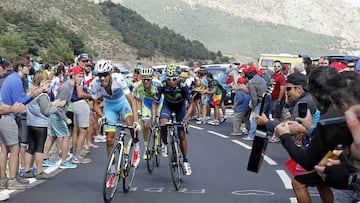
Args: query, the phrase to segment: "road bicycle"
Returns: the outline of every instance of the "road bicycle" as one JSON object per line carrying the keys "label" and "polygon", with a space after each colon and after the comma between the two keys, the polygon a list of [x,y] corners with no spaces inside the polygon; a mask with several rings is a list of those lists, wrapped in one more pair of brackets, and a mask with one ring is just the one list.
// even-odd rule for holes
{"label": "road bicycle", "polygon": [[162,143],[161,140],[160,135],[159,128],[150,128],[147,142],[148,144],[146,149],[147,163],[147,167],[149,174],[151,174],[155,166],[158,167],[160,166],[160,162],[161,144]]}
{"label": "road bicycle", "polygon": [[161,124],[155,127],[166,127],[167,129],[168,153],[170,170],[172,179],[174,186],[177,191],[180,189],[181,183],[181,179],[182,177],[185,173],[183,169],[183,165],[182,154],[180,146],[180,140],[178,135],[177,126],[183,126],[185,129],[185,131],[188,135],[188,131],[185,127],[183,122],[176,122],[175,119],[175,113],[171,113],[171,119],[165,124]]}
{"label": "road bicycle", "polygon": [[115,141],[114,146],[108,158],[103,183],[103,198],[106,203],[110,202],[114,196],[117,189],[120,178],[123,180],[123,189],[124,193],[127,193],[131,187],[135,176],[136,171],[136,167],[131,166],[131,157],[133,157],[134,150],[133,145],[133,140],[130,134],[124,131],[127,129],[133,129],[133,126],[129,126],[125,124],[119,123],[113,123],[105,122],[105,125],[116,126]]}

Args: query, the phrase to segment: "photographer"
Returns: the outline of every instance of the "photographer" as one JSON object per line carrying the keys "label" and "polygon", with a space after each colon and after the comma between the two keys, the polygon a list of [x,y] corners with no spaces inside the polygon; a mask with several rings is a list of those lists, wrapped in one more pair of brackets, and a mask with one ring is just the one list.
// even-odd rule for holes
{"label": "photographer", "polygon": [[[324,166],[317,165],[315,168],[323,178],[327,184],[335,188],[342,189],[350,189],[355,192],[351,198],[347,198],[348,202],[356,201],[360,200],[360,181],[358,177],[360,166],[359,134],[360,130],[359,126],[360,100],[360,96],[358,93],[360,89],[360,76],[351,72],[343,72],[331,78],[328,82],[329,85],[335,88],[330,97],[336,109],[341,115],[345,115],[346,125],[349,127],[353,140],[349,149],[344,150],[340,155],[338,160],[331,160]],[[336,125],[343,125],[344,123],[340,124],[333,124]]]}
{"label": "photographer", "polygon": [[[276,133],[280,138],[283,145],[293,159],[307,170],[312,170],[322,159],[328,152],[329,150],[333,150],[339,146],[345,147],[349,147],[352,142],[352,139],[349,131],[345,123],[336,125],[329,125],[325,126],[319,125],[314,128],[309,123],[308,119],[309,115],[304,119],[297,118],[304,126],[307,126],[308,134],[311,134],[311,140],[309,144],[306,148],[300,148],[295,145],[292,140],[292,136],[291,125],[284,123],[276,127]],[[339,75],[335,69],[328,67],[319,67],[312,72],[309,76],[309,89],[316,101],[321,113],[321,119],[332,118],[340,116],[334,109],[331,103],[330,96],[335,91],[345,92],[344,88],[340,86],[335,86],[339,83],[329,82],[331,78]],[[335,202],[344,202],[344,191],[338,191],[334,191]]]}

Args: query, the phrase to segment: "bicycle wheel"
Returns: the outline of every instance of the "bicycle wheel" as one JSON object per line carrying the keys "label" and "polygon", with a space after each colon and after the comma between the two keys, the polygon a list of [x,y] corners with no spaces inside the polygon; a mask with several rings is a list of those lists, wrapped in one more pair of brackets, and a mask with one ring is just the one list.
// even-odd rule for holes
{"label": "bicycle wheel", "polygon": [[136,168],[131,166],[131,160],[133,156],[134,150],[133,144],[131,144],[131,146],[129,150],[128,159],[129,160],[125,163],[124,164],[123,168],[124,172],[123,185],[123,190],[126,194],[128,192],[131,187],[135,176],[136,170]]}
{"label": "bicycle wheel", "polygon": [[[120,144],[116,144],[112,150],[107,162],[107,166],[105,171],[103,183],[103,197],[105,202],[107,203],[111,201],[115,194],[119,180],[119,171],[121,159],[121,152],[122,148]],[[115,172],[114,170],[115,167]]]}
{"label": "bicycle wheel", "polygon": [[159,167],[160,166],[160,162],[161,146],[161,138],[160,134],[159,129],[156,129],[155,132],[155,153],[156,167]]}
{"label": "bicycle wheel", "polygon": [[180,149],[178,143],[172,139],[168,145],[169,159],[169,163],[172,180],[175,188],[178,191],[180,187],[181,183],[181,173],[182,171],[180,163]]}
{"label": "bicycle wheel", "polygon": [[154,134],[151,129],[149,132],[147,143],[148,141],[148,143],[146,150],[147,162],[147,167],[149,174],[151,174],[154,168],[155,164],[155,146],[156,148],[155,141],[155,134]]}

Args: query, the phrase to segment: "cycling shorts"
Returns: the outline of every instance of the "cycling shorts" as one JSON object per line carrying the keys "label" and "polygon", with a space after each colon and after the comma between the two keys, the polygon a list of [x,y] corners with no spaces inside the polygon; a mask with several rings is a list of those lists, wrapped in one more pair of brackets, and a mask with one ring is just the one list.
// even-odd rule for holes
{"label": "cycling shorts", "polygon": [[[125,120],[128,116],[132,116],[133,114],[131,107],[128,101],[125,97],[122,97],[122,99],[115,101],[105,101],[104,106],[103,114],[106,118],[107,121],[111,123],[117,123],[119,118],[119,113],[121,113],[121,114]],[[104,127],[104,131],[107,132],[115,132],[116,128],[115,126],[111,126],[105,125]]]}
{"label": "cycling shorts", "polygon": [[[149,121],[152,116],[152,105],[154,101],[153,99],[145,98],[144,98],[142,103],[142,107],[141,111],[142,115],[142,121]],[[159,115],[162,108],[163,101],[163,97],[162,96],[158,104],[158,110],[157,114]]]}
{"label": "cycling shorts", "polygon": [[[160,119],[165,119],[165,118],[169,120],[171,119],[171,114],[173,111],[176,115],[176,122],[180,122],[184,120],[186,109],[186,102],[181,103],[183,104],[175,105],[169,105],[168,102],[164,101],[163,106],[160,113]],[[178,130],[184,131],[184,130],[183,126],[178,126]]]}

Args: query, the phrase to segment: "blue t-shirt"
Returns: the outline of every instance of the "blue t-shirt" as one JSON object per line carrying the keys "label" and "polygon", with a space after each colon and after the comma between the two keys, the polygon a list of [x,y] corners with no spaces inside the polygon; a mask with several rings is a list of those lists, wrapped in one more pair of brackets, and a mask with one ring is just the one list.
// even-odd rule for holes
{"label": "blue t-shirt", "polygon": [[234,112],[241,112],[245,111],[250,110],[249,104],[250,100],[250,96],[242,91],[237,91],[234,98],[234,106],[235,104]]}

